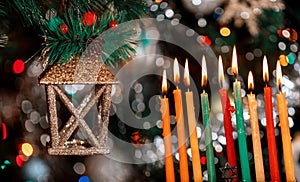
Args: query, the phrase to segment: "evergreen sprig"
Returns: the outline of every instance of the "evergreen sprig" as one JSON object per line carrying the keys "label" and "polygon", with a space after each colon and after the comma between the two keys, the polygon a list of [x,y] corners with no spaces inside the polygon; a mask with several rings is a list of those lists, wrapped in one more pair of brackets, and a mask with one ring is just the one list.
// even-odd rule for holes
{"label": "evergreen sprig", "polygon": [[[67,63],[73,56],[80,56],[85,53],[87,48],[90,49],[92,43],[99,35],[104,42],[99,42],[98,49],[93,49],[94,53],[98,53],[101,60],[108,65],[113,65],[121,60],[125,60],[135,52],[134,46],[139,42],[135,39],[136,33],[129,25],[123,26],[122,23],[143,16],[147,11],[147,6],[143,0],[112,0],[108,1],[104,0],[58,0],[54,1],[42,0],[13,0],[13,4],[22,16],[28,26],[33,26],[40,30],[41,34],[45,39],[44,43],[42,45],[46,51],[49,58],[49,64],[57,63]],[[86,12],[96,13],[97,18],[90,27],[84,24],[82,19]],[[113,20],[115,21],[120,25],[117,31],[109,30],[109,23]],[[50,9],[55,10],[52,16],[47,15]],[[67,29],[64,33],[61,26],[63,26]]]}
{"label": "evergreen sprig", "polygon": [[40,5],[38,1],[32,0],[15,0],[9,3],[12,3],[12,7],[15,7],[23,18],[25,22],[24,23],[25,25],[30,26],[39,27],[37,26],[42,26],[44,21],[45,21],[45,14],[46,10]]}
{"label": "evergreen sprig", "polygon": [[131,53],[135,53],[135,49],[133,47],[138,43],[136,39],[132,36],[137,34],[136,33],[136,32],[131,22],[127,22],[120,25],[118,31],[121,33],[117,34],[112,30],[105,31],[101,36],[105,41],[103,48],[101,60],[103,60],[105,64],[110,64],[111,66],[121,60],[126,60],[133,54]]}

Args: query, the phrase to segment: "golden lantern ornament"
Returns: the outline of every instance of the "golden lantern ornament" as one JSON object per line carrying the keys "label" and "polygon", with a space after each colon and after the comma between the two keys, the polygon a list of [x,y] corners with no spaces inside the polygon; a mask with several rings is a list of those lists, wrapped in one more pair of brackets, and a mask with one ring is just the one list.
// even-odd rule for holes
{"label": "golden lantern ornament", "polygon": [[[39,79],[40,85],[45,85],[47,100],[48,117],[50,128],[50,143],[48,147],[48,153],[51,155],[84,155],[105,154],[109,154],[109,148],[107,143],[109,116],[111,101],[111,95],[112,85],[117,83],[117,82],[114,76],[108,69],[97,57],[89,58],[82,59],[71,59],[68,63],[62,64],[57,63],[51,66],[42,73]],[[72,95],[66,93],[62,87],[68,85],[79,85],[92,86],[92,89],[88,93],[84,95],[82,101],[78,105],[72,102],[73,100]],[[70,113],[68,120],[59,122],[61,121],[57,118],[60,118],[57,104],[60,100],[60,105],[63,104]],[[91,117],[88,117],[91,113],[96,113],[96,117],[92,117],[95,121],[90,121]],[[85,138],[77,136],[79,131],[85,134]],[[65,113],[61,118],[65,119],[66,115]]]}

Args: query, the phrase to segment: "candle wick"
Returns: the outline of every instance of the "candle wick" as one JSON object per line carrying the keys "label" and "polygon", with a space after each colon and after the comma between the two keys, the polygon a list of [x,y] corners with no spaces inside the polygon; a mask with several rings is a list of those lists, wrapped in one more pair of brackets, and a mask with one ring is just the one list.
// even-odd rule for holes
{"label": "candle wick", "polygon": [[265,87],[268,87],[268,85],[266,81],[265,83]]}
{"label": "candle wick", "polygon": [[279,93],[282,94],[282,88],[281,84],[279,84],[278,89]]}
{"label": "candle wick", "polygon": [[190,91],[188,87],[187,91],[189,92]]}
{"label": "candle wick", "polygon": [[223,88],[223,83],[221,81],[219,84],[220,88]]}
{"label": "candle wick", "polygon": [[234,72],[233,75],[234,73],[235,80],[237,80],[238,75]]}

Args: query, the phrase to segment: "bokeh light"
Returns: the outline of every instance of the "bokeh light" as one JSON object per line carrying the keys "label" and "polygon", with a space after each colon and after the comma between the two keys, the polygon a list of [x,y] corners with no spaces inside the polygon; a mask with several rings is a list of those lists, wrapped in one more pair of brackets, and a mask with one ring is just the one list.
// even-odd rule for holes
{"label": "bokeh light", "polygon": [[279,59],[281,66],[287,66],[288,64],[288,63],[287,59],[285,55],[281,54],[279,57]]}
{"label": "bokeh light", "polygon": [[88,176],[81,176],[78,181],[79,182],[90,182],[90,180]]}
{"label": "bokeh light", "polygon": [[222,27],[220,30],[220,34],[225,37],[229,36],[231,33],[230,29],[227,27]]}
{"label": "bokeh light", "polygon": [[206,157],[204,156],[200,158],[200,161],[202,165],[205,165],[206,163]]}
{"label": "bokeh light", "polygon": [[33,153],[33,148],[31,144],[29,143],[23,143],[21,149],[24,155],[28,157],[32,155]]}
{"label": "bokeh light", "polygon": [[3,140],[7,139],[7,135],[8,136],[6,124],[2,122],[1,124],[2,132],[2,140]]}
{"label": "bokeh light", "polygon": [[41,181],[42,178],[44,182],[47,178],[50,170],[46,163],[42,159],[38,158],[33,158],[27,162],[24,166],[24,168],[23,168],[25,173],[28,178],[33,180],[34,181]]}
{"label": "bokeh light", "polygon": [[18,59],[13,63],[12,70],[14,74],[19,74],[23,72],[25,68],[25,65],[23,61],[24,60]]}
{"label": "bokeh light", "polygon": [[22,167],[24,163],[26,160],[26,156],[22,155],[17,155],[15,161],[16,159],[16,164],[20,167]]}

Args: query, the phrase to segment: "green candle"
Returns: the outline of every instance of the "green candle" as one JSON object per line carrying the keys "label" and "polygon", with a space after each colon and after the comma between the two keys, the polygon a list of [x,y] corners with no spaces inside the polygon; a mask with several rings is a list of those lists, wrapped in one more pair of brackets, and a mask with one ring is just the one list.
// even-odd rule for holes
{"label": "green candle", "polygon": [[[209,104],[208,95],[204,90],[203,93],[199,96],[201,96],[201,100],[202,114],[203,121],[205,132],[205,139],[206,153],[207,163],[208,181],[211,182],[215,182],[216,180],[216,174],[214,160],[214,152],[212,142],[212,136],[210,120],[210,113]],[[206,66],[205,57],[203,57],[202,62],[202,87],[204,88],[206,85],[207,81],[206,70]]]}
{"label": "green candle", "polygon": [[[249,163],[247,145],[245,132],[244,125],[243,109],[242,105],[241,92],[241,87],[240,83],[241,82],[236,79],[234,83],[233,84],[234,97],[235,103],[235,110],[237,127],[238,135],[238,139],[239,151],[241,167],[242,176],[242,180],[247,182],[252,180],[251,179]],[[232,62],[232,71],[237,78],[238,72],[237,59],[235,46],[233,49]]]}
{"label": "green candle", "polygon": [[204,91],[201,95],[201,100],[202,114],[205,131],[205,136],[206,154],[207,162],[208,180],[210,182],[215,182],[216,180],[216,174],[214,162],[214,154],[212,142],[212,135],[210,121],[210,115],[208,98],[208,94],[205,92]]}
{"label": "green candle", "polygon": [[238,135],[238,141],[239,149],[240,161],[241,165],[242,177],[243,181],[251,181],[250,170],[249,165],[248,154],[246,138],[244,126],[244,121],[242,103],[240,89],[240,83],[239,81],[235,81],[233,85],[234,89],[235,106],[236,118],[237,127]]}

